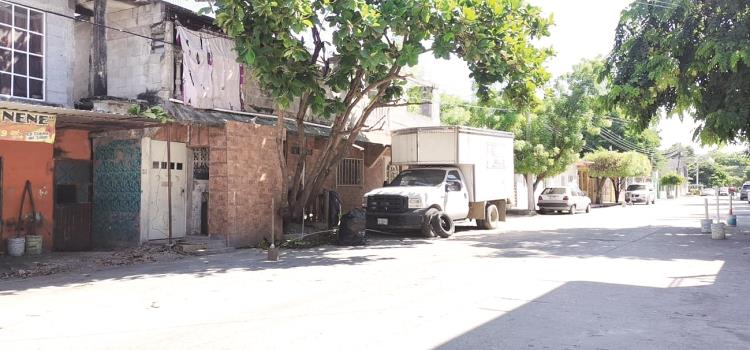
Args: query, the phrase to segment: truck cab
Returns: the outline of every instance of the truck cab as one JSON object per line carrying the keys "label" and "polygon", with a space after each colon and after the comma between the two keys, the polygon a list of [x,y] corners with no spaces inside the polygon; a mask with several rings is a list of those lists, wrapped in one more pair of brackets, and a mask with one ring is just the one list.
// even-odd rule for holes
{"label": "truck cab", "polygon": [[469,199],[467,187],[460,169],[449,167],[426,167],[404,170],[390,184],[367,193],[364,197],[364,203],[366,207],[368,227],[375,227],[379,226],[402,230],[421,229],[424,223],[422,219],[428,209],[432,208],[442,211],[453,220],[465,219],[469,212]]}

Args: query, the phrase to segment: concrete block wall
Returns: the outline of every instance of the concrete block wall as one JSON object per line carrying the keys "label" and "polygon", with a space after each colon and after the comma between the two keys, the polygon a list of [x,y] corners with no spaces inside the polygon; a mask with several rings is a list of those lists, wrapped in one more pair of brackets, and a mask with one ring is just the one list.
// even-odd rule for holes
{"label": "concrete block wall", "polygon": [[[171,45],[166,45],[162,48],[152,49],[152,42],[144,38],[108,29],[107,36],[107,75],[108,95],[117,97],[134,98],[139,94],[148,90],[157,91],[162,98],[167,98],[171,96],[172,81],[168,72],[172,72],[173,62],[172,49]],[[108,25],[151,38],[153,30],[168,30],[171,34],[171,27],[164,19],[164,4],[160,2],[107,13],[107,20]],[[156,29],[151,28],[156,25]]]}
{"label": "concrete block wall", "polygon": [[75,39],[74,41],[75,49],[73,65],[73,91],[72,100],[77,101],[83,98],[91,96],[91,51],[93,35],[92,25],[88,23],[76,22],[74,31]]}

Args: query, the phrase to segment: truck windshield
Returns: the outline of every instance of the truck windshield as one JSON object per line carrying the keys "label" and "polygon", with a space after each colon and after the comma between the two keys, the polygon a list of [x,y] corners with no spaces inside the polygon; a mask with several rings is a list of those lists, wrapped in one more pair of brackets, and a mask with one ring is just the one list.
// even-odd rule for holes
{"label": "truck windshield", "polygon": [[424,170],[407,170],[401,173],[391,182],[390,186],[436,186],[441,184],[445,178],[446,170],[430,169],[426,169]]}
{"label": "truck windshield", "polygon": [[646,190],[646,186],[644,185],[630,185],[627,187],[627,191],[633,191]]}

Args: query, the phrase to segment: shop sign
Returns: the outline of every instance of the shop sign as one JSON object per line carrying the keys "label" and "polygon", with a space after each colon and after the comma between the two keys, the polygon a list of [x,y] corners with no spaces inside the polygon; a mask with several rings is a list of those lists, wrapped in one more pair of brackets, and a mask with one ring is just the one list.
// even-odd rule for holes
{"label": "shop sign", "polygon": [[0,140],[36,142],[53,143],[55,136],[55,124],[56,118],[54,115],[48,114],[0,109]]}

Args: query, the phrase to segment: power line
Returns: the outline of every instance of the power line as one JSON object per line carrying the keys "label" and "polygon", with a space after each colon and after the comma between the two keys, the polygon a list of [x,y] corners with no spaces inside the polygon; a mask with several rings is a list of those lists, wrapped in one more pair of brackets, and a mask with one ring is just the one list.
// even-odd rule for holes
{"label": "power line", "polygon": [[615,138],[621,142],[622,143],[635,149],[642,151],[646,153],[653,153],[653,151],[646,148],[638,145],[630,141],[623,138],[610,130],[606,129],[607,128],[602,128],[602,131],[609,135],[610,137]]}
{"label": "power line", "polygon": [[[157,42],[176,47],[181,47],[178,44],[161,39],[151,37],[119,28],[114,27],[104,24],[97,23],[74,16],[72,16],[57,12],[23,4],[19,4],[11,1],[12,4],[30,9],[50,15],[52,15],[82,23],[89,24],[93,26],[102,27],[106,29],[112,30],[138,37],[155,42]],[[212,34],[207,37],[200,36],[204,39],[219,38],[232,39],[227,36]]]}

